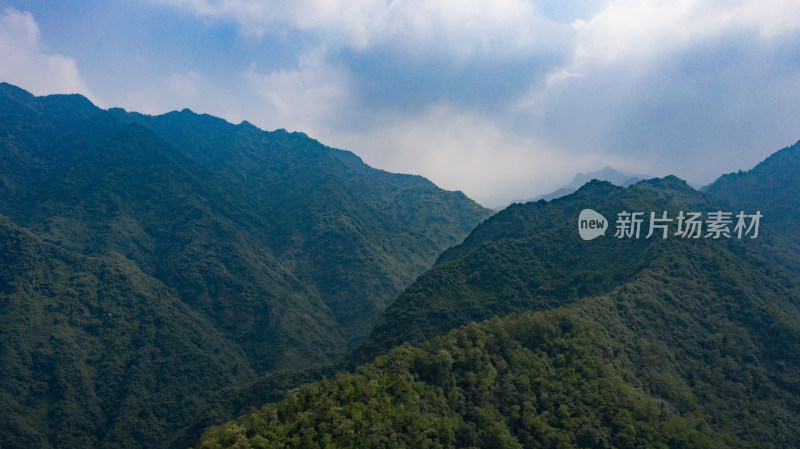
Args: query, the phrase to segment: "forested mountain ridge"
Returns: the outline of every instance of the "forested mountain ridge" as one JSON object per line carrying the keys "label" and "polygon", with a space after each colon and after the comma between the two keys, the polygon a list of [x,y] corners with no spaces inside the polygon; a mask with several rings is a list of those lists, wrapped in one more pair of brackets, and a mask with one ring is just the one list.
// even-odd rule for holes
{"label": "forested mountain ridge", "polygon": [[[390,349],[390,353],[355,371],[292,392],[287,399],[208,432],[198,448],[304,446],[414,447],[796,447],[800,441],[800,290],[796,278],[763,248],[767,234],[780,231],[765,211],[758,238],[684,238],[674,235],[677,223],[672,222],[668,238],[647,237],[646,221],[640,238],[614,238],[615,217],[622,211],[667,212],[673,219],[680,212],[745,211],[754,215],[753,205],[731,205],[710,194],[699,193],[675,177],[666,177],[622,188],[603,182],[591,182],[575,193],[553,201],[513,205],[478,226],[463,243],[444,252],[435,265],[393,302],[353,357],[358,364]],[[584,242],[578,235],[578,214],[589,207],[610,220],[606,236]],[[405,342],[422,345],[419,349],[397,345]],[[575,329],[594,329],[580,338]],[[494,317],[534,311],[534,315]]]}
{"label": "forested mountain ridge", "polygon": [[344,336],[350,344],[363,337],[386,305],[446,248],[459,242],[489,212],[458,192],[443,191],[421,176],[390,173],[367,166],[353,153],[329,148],[301,133],[288,133],[283,130],[264,132],[247,123],[233,125],[215,117],[195,114],[187,109],[153,117],[112,108],[111,113],[123,120],[138,123],[154,131],[177,149],[221,177],[243,187],[248,198],[265,219],[263,231],[270,247],[282,263],[292,266],[292,271],[304,284],[312,285],[348,333]]}
{"label": "forested mountain ridge", "polygon": [[764,236],[765,244],[760,246],[760,250],[768,257],[789,268],[800,278],[800,212],[800,142],[774,153],[751,170],[723,175],[710,185],[705,187],[705,191],[729,204],[754,210],[761,210],[769,220],[765,221],[765,230],[774,230],[774,232],[766,232]]}
{"label": "forested mountain ridge", "polygon": [[[12,178],[13,188],[0,198],[0,207],[17,224],[62,247],[88,255],[101,255],[114,250],[137,264],[145,272],[165,283],[183,301],[200,311],[249,354],[256,373],[287,362],[303,364],[333,356],[344,342],[324,304],[279,263],[260,237],[261,220],[243,205],[245,198],[235,185],[225,184],[207,170],[170,147],[165,141],[141,126],[124,124],[96,107],[91,115],[83,97],[71,96],[37,98],[29,95],[24,103],[4,109],[13,113],[25,112],[37,114],[18,121],[11,116],[0,124],[7,135],[3,155],[17,153],[29,158],[18,164],[3,163],[9,176],[29,169],[28,177]],[[305,342],[298,340],[296,320],[305,321]],[[288,352],[274,350],[274,341],[284,339]],[[305,313],[314,320],[302,319]]]}
{"label": "forested mountain ridge", "polygon": [[[641,261],[648,248],[663,243],[656,239],[635,239],[632,246],[621,246],[612,238],[615,214],[627,209],[661,213],[666,210],[674,220],[679,210],[706,212],[722,210],[736,214],[742,211],[762,214],[759,238],[752,240],[722,240],[723,244],[741,245],[796,274],[800,273],[800,244],[797,237],[800,226],[800,179],[797,175],[800,165],[800,145],[796,144],[774,154],[751,171],[723,176],[701,193],[674,176],[640,182],[627,189],[604,182],[593,181],[574,194],[548,202],[543,201],[512,205],[479,225],[461,244],[450,248],[440,255],[436,265],[423,275],[391,304],[356,353],[369,354],[357,359],[362,362],[404,341],[421,342],[457,326],[516,311],[537,310],[567,303],[588,292],[597,293],[609,290],[641,268]],[[578,213],[585,208],[594,208],[611,220],[606,237],[587,243],[578,238],[576,230]],[[398,333],[388,321],[413,323]],[[504,290],[509,291],[510,301],[501,301]],[[446,284],[447,288],[435,287]]]}
{"label": "forested mountain ridge", "polygon": [[[678,208],[706,211],[713,209],[713,203],[678,178],[668,177],[641,182],[630,188],[622,188],[607,182],[592,181],[575,193],[549,202],[543,201],[512,205],[478,226],[461,244],[450,248],[440,255],[436,265],[420,277],[391,304],[373,329],[371,335],[355,350],[360,363],[405,341],[419,343],[459,326],[514,312],[544,310],[568,304],[583,296],[604,293],[628,281],[640,270],[648,252],[671,241],[662,242],[658,239],[619,240],[612,237],[615,213],[632,209],[650,212],[652,208],[668,211],[674,218]],[[577,219],[580,211],[586,208],[597,210],[609,220],[612,228],[605,237],[588,242],[581,240],[577,232]]]}
{"label": "forested mountain ridge", "polygon": [[[174,134],[159,133],[98,107],[79,95],[36,96],[6,83],[0,84],[0,211],[8,225],[65,258],[58,272],[93,273],[93,264],[130,267],[136,278],[161,286],[151,293],[138,293],[128,280],[94,274],[99,280],[71,286],[72,275],[54,276],[47,304],[88,301],[101,289],[149,298],[147,302],[129,301],[127,314],[151,316],[150,335],[174,336],[177,347],[147,353],[149,367],[135,386],[99,377],[97,366],[107,364],[110,357],[133,363],[139,353],[108,353],[114,342],[93,335],[98,331],[56,316],[58,308],[36,307],[42,321],[58,320],[56,329],[17,327],[0,344],[15,351],[0,361],[18,379],[2,385],[2,394],[15,399],[3,402],[4,426],[2,447],[28,447],[20,441],[39,441],[55,447],[156,447],[165,445],[215,391],[275,369],[300,368],[333,360],[365,334],[385,304],[450,245],[458,241],[490,212],[458,192],[446,192],[420,177],[389,174],[366,166],[352,153],[331,149],[299,133],[263,132],[249,124],[233,125],[212,117],[183,112]],[[56,411],[62,403],[51,395],[21,388],[28,384],[57,392],[58,377],[42,377],[36,361],[52,352],[39,337],[67,330],[75,341],[86,341],[91,357],[63,358],[63,367],[83,383],[69,399],[71,415],[88,414],[91,425],[74,427],[72,440],[47,429],[68,429],[69,417]],[[47,271],[6,255],[18,250],[9,242],[3,255],[6,285],[1,286],[4,320],[25,323],[31,310],[17,306],[31,292],[14,286],[32,284]],[[191,376],[181,378],[180,400],[142,394],[130,413],[115,409],[117,400],[145,388],[174,388],[160,385],[163,373],[192,363],[179,361],[182,356],[201,358],[206,353],[213,368],[199,370],[196,384]],[[80,306],[92,310],[113,309],[114,294],[107,293],[101,306]],[[181,311],[169,319],[154,315],[169,303]],[[122,325],[114,338],[124,340],[139,328]],[[202,339],[192,334],[198,322],[207,331]],[[149,414],[147,408],[159,408],[165,413]],[[99,382],[106,386],[96,391],[89,387]],[[112,431],[114,426],[142,431]],[[28,436],[16,443],[15,434]]]}

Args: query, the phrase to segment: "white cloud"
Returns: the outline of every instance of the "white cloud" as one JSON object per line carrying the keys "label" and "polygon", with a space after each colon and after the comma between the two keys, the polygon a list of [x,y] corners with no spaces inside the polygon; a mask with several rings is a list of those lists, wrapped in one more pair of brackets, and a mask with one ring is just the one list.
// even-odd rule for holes
{"label": "white cloud", "polygon": [[493,1],[471,0],[445,0],[433,2],[420,0],[394,2],[386,15],[386,22],[376,34],[376,41],[386,41],[401,42],[412,50],[429,52],[433,49],[454,54],[462,58],[478,55],[490,55],[494,57],[510,57],[544,51],[551,51],[553,46],[561,46],[560,40],[569,37],[566,33],[568,26],[555,23],[543,17],[530,2],[519,0],[497,0]]}
{"label": "white cloud", "polygon": [[172,111],[187,108],[197,113],[208,114],[223,118],[233,123],[238,123],[244,120],[259,123],[257,119],[262,117],[263,107],[259,104],[252,101],[252,91],[239,89],[239,81],[232,82],[228,79],[223,82],[219,82],[195,71],[190,70],[185,72],[168,73],[158,79],[152,79],[147,83],[130,86],[124,90],[116,91],[108,95],[109,100],[114,105],[133,111],[154,115],[162,114]]}
{"label": "white cloud", "polygon": [[156,2],[173,5],[187,10],[201,18],[236,23],[245,35],[261,37],[269,31],[278,27],[287,26],[305,31],[320,31],[341,33],[355,43],[362,42],[370,37],[373,24],[380,21],[380,16],[383,11],[381,2],[370,0],[307,0],[285,1],[233,0],[155,0]]}
{"label": "white cloud", "polygon": [[270,127],[281,127],[293,130],[299,130],[315,135],[336,124],[338,120],[347,119],[341,115],[353,106],[349,103],[352,96],[348,74],[344,69],[327,64],[319,52],[312,52],[300,57],[297,69],[260,72],[254,64],[243,75],[246,85],[245,89],[254,94],[259,104],[248,107],[257,115],[253,118]]}
{"label": "white cloud", "polygon": [[205,79],[198,73],[194,71],[190,71],[181,74],[177,73],[171,74],[167,83],[168,90],[180,101],[190,101],[195,99],[198,93],[201,88],[200,85],[205,83]]}
{"label": "white cloud", "polygon": [[570,65],[555,70],[550,78],[551,83],[565,78],[562,74],[584,74],[603,67],[621,64],[630,65],[646,65],[649,61],[662,60],[691,46],[727,33],[741,33],[752,32],[763,38],[773,37],[779,34],[797,31],[800,27],[800,3],[795,0],[779,0],[766,2],[759,0],[651,0],[647,1],[631,0],[615,0],[588,21],[577,21],[572,24],[577,32],[577,42]]}
{"label": "white cloud", "polygon": [[0,13],[0,80],[16,85],[39,95],[59,93],[80,93],[97,102],[81,77],[75,60],[58,54],[49,54],[42,46],[40,41],[41,37],[38,26],[32,14],[9,8]]}
{"label": "white cloud", "polygon": [[311,52],[300,57],[297,68],[288,70],[260,71],[256,64],[221,81],[194,71],[170,73],[137,88],[129,88],[111,96],[111,101],[130,110],[151,114],[161,114],[170,111],[188,108],[198,113],[206,113],[224,118],[233,123],[246,120],[268,130],[282,128],[292,131],[301,131],[313,136],[327,136],[331,134],[330,130],[350,118],[345,112],[353,109],[351,104],[350,81],[345,70],[328,64],[320,57],[318,52]]}
{"label": "white cloud", "polygon": [[542,85],[534,85],[525,96],[520,97],[514,110],[545,141],[576,153],[595,151],[636,158],[646,172],[658,175],[673,173],[698,183],[709,182],[724,171],[748,168],[773,151],[794,142],[800,136],[796,121],[789,118],[800,116],[800,68],[792,54],[800,38],[800,22],[788,18],[800,17],[800,3],[795,1],[760,2],[751,0],[727,1],[692,0],[650,1],[616,0],[585,21],[575,22],[576,42],[571,59],[564,65],[553,68]]}
{"label": "white cloud", "polygon": [[184,108],[196,109],[201,112],[208,110],[206,101],[215,99],[218,101],[225,96],[217,89],[213,82],[193,71],[181,73],[170,73],[157,80],[151,80],[147,83],[129,87],[112,94],[110,100],[116,106],[124,107],[130,110],[147,114],[160,114],[174,110],[180,110]]}
{"label": "white cloud", "polygon": [[389,42],[399,47],[406,47],[411,51],[442,49],[460,56],[489,53],[510,54],[535,51],[550,47],[555,41],[556,35],[562,35],[561,28],[568,28],[545,19],[530,1],[518,0],[442,0],[438,1],[416,0],[297,0],[288,2],[253,0],[152,0],[185,9],[199,17],[211,20],[236,23],[244,34],[260,37],[271,31],[285,27],[315,34],[328,45],[353,48],[360,50]]}

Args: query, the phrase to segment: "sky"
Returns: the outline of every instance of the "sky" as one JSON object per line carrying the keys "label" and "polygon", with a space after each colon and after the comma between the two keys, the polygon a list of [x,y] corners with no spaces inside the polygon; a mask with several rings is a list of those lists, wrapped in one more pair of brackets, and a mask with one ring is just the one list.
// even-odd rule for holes
{"label": "sky", "polygon": [[353,151],[371,166],[390,171],[423,175],[447,190],[459,190],[490,208],[550,192],[569,182],[576,172],[589,172],[608,166],[629,174],[659,176],[674,174],[697,186],[707,184],[723,173],[749,169],[769,155],[800,140],[800,1],[794,0],[437,0],[283,0],[92,0],[64,2],[0,0],[0,78],[38,95],[81,92],[102,108],[120,107],[153,115],[186,108],[237,123],[246,120],[265,130],[301,131],[329,146]]}

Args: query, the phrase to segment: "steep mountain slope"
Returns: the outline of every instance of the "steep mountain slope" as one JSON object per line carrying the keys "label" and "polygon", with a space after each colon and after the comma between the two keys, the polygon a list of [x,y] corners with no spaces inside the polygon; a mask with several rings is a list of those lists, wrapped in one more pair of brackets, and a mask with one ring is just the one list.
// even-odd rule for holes
{"label": "steep mountain slope", "polygon": [[420,273],[429,266],[442,250],[459,242],[488,212],[458,192],[444,192],[423,177],[390,173],[368,167],[353,153],[329,148],[301,133],[264,132],[246,122],[236,126],[211,116],[195,114],[188,110],[151,117],[114,108],[111,113],[123,120],[138,123],[151,129],[180,151],[231,183],[243,186],[249,200],[265,221],[265,232],[268,243],[282,263],[292,266],[292,271],[305,285],[312,285],[348,333],[344,336],[351,344],[364,336],[387,304]]}
{"label": "steep mountain slope", "polygon": [[[642,182],[626,189],[594,181],[574,194],[554,201],[512,206],[483,223],[462,244],[445,252],[434,267],[423,275],[392,304],[356,355],[360,361],[405,341],[417,343],[434,338],[417,350],[404,346],[356,372],[301,389],[283,401],[232,424],[211,430],[199,447],[237,447],[301,446],[308,443],[396,447],[796,447],[800,442],[800,287],[790,272],[760,256],[761,238],[647,238],[647,220],[640,238],[613,238],[614,220],[621,211],[663,212],[674,218],[679,212],[727,210],[713,198],[696,191],[674,177]],[[607,236],[586,242],[578,236],[578,213],[585,208],[592,208],[612,221]],[[447,333],[449,329],[497,315],[539,310],[533,317],[507,317]]]}
{"label": "steep mountain slope", "polygon": [[[432,270],[423,275],[398,298],[375,327],[373,334],[342,362],[324,372],[328,377],[337,370],[348,370],[405,341],[419,343],[461,325],[516,311],[541,310],[570,303],[587,294],[609,291],[626,282],[642,267],[642,251],[629,251],[629,247],[611,246],[603,238],[590,246],[603,248],[598,252],[585,252],[586,243],[576,238],[575,221],[581,208],[603,204],[613,192],[616,212],[623,210],[621,200],[632,201],[644,210],[643,197],[652,202],[667,197],[672,217],[676,208],[708,212],[720,208],[735,212],[745,208],[750,214],[760,209],[765,212],[759,239],[743,243],[747,248],[789,269],[796,267],[800,258],[791,240],[798,233],[792,230],[793,219],[782,221],[773,204],[791,210],[798,197],[779,193],[797,188],[796,166],[790,159],[795,150],[786,148],[767,161],[780,160],[769,174],[756,181],[763,193],[759,200],[735,206],[719,197],[700,194],[675,178],[647,181],[630,190],[616,188],[606,183],[595,183],[577,195],[549,203],[514,205],[483,223],[462,244],[446,251]],[[271,376],[260,379],[244,389],[228,391],[226,395],[217,397],[195,422],[191,433],[181,439],[185,446],[198,437],[200,428],[212,424],[214,419],[236,416],[261,403],[283,399],[284,385],[295,386],[314,378],[306,373],[297,373],[276,379]],[[633,241],[634,247],[642,249],[657,242]],[[738,188],[734,182],[728,188]]]}
{"label": "steep mountain slope", "polygon": [[156,129],[172,142],[165,142],[138,126],[126,125],[79,96],[36,97],[7,84],[2,86],[2,121],[0,135],[3,143],[0,210],[21,225],[69,248],[91,255],[113,249],[135,261],[142,269],[176,290],[181,299],[207,315],[248,352],[255,371],[302,366],[331,359],[365,334],[387,302],[434,260],[438,253],[464,235],[489,212],[457,192],[444,192],[420,177],[391,174],[367,167],[351,153],[330,149],[302,135],[283,132],[265,133],[245,123],[236,127],[222,120],[185,111],[147,119],[162,124]]}
{"label": "steep mountain slope", "polygon": [[[442,249],[461,238],[489,212],[459,193],[442,191],[422,178],[381,172],[367,167],[351,153],[330,149],[300,134],[266,133],[246,124],[235,126],[210,117],[187,113],[186,126],[174,131],[188,140],[172,141],[139,124],[126,122],[77,95],[35,96],[5,83],[0,84],[0,211],[8,225],[58,254],[67,254],[48,283],[52,285],[47,301],[54,307],[38,307],[39,320],[59,327],[19,327],[3,335],[0,371],[22,373],[19,381],[3,384],[5,422],[15,429],[1,447],[28,447],[31,440],[55,447],[164,447],[219,388],[242,383],[271,370],[306,367],[335,359],[366,333],[386,303],[431,262]],[[115,342],[139,339],[137,326],[122,326],[113,334],[98,337],[96,323],[88,328],[57,314],[73,299],[86,302],[108,288],[97,310],[112,310],[115,299],[125,303],[127,297],[146,298],[148,307],[172,318],[155,318],[145,342],[158,338],[155,356]],[[33,292],[13,285],[36,285],[49,271],[19,267],[8,257],[24,242],[11,239],[0,256],[7,276],[0,293],[7,323],[26,323],[30,310],[17,305]],[[53,367],[39,363],[60,350],[39,343],[46,335],[68,334],[93,354],[58,359],[59,366],[84,386],[69,398],[69,412],[58,412],[62,379],[42,371]],[[131,276],[159,286],[157,293],[139,293],[133,281],[118,285],[94,265],[124,266]],[[148,357],[147,372],[139,377],[94,377],[103,364],[121,361],[123,368],[135,367],[140,357]],[[77,416],[90,416],[91,425],[72,425]],[[75,289],[72,278],[98,278]],[[224,162],[229,152],[250,157]],[[193,362],[207,358],[208,367],[197,368]],[[169,373],[183,370],[179,381]],[[70,428],[70,438],[60,438]]]}
{"label": "steep mountain slope", "polygon": [[[243,206],[246,200],[240,192],[167,145],[163,140],[140,126],[124,124],[76,96],[35,98],[31,96],[4,111],[36,113],[22,120],[4,119],[1,126],[7,138],[4,149],[26,155],[40,166],[29,177],[12,180],[14,188],[0,198],[0,207],[14,222],[63,247],[89,255],[101,255],[114,250],[137,264],[143,271],[165,283],[181,300],[209,318],[215,327],[244,349],[256,373],[278,366],[306,365],[335,356],[346,343],[326,305],[274,258],[260,233],[263,221]],[[27,169],[26,164],[3,164],[10,174]],[[30,128],[23,133],[13,126]],[[70,115],[74,111],[95,111]]]}
{"label": "steep mountain slope", "polygon": [[181,423],[174,416],[195,413],[204,403],[209,391],[251,378],[253,374],[243,352],[217,332],[209,322],[180,302],[164,285],[141,272],[133,263],[116,254],[98,258],[81,255],[45,242],[0,215],[0,417],[0,446],[5,448],[96,447],[132,447],[157,445],[164,435],[175,431]]}

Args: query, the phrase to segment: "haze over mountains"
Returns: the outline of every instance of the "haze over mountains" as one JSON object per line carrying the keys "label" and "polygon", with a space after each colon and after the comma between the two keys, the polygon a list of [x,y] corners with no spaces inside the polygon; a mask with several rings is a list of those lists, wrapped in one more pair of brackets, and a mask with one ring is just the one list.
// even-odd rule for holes
{"label": "haze over mountains", "polygon": [[[186,110],[153,117],[119,109],[101,110],[77,94],[36,97],[14,86],[0,83],[0,448],[276,447],[498,447],[503,448],[800,447],[800,142],[775,154],[750,171],[724,175],[700,192],[673,176],[622,186],[595,180],[558,199],[515,204],[494,215],[459,192],[443,191],[419,176],[393,174],[367,167],[355,154],[327,147],[301,133],[264,132],[246,122],[237,125]],[[672,221],[669,238],[615,239],[612,226],[620,211],[658,212],[762,212],[758,238],[680,238]],[[610,219],[610,233],[589,242],[578,237],[577,216],[588,207]]]}

